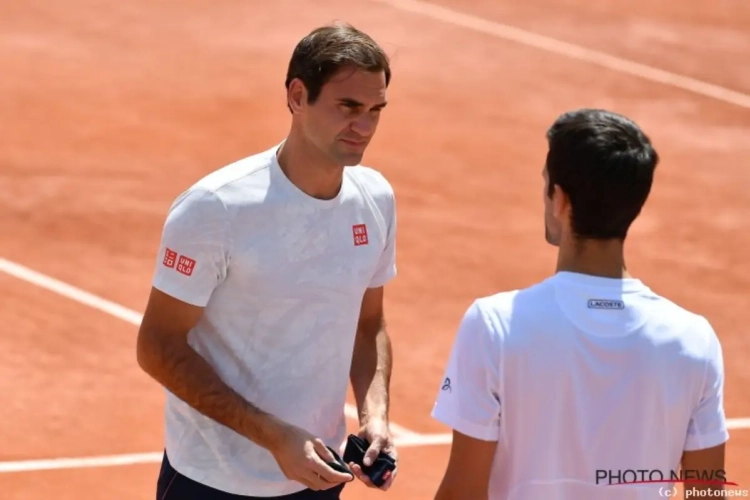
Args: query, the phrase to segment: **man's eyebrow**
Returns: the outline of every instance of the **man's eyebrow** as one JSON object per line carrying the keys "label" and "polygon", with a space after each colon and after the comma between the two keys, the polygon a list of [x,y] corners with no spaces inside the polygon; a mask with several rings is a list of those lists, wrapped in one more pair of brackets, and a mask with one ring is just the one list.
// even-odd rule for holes
{"label": "man's eyebrow", "polygon": [[[340,98],[339,102],[347,106],[356,107],[360,107],[364,106],[364,104],[354,99],[350,98]],[[374,106],[373,105],[373,109],[382,109],[386,107],[387,102],[383,102]]]}
{"label": "man's eyebrow", "polygon": [[342,98],[338,100],[343,104],[354,107],[359,107],[364,105],[360,102],[350,98]]}

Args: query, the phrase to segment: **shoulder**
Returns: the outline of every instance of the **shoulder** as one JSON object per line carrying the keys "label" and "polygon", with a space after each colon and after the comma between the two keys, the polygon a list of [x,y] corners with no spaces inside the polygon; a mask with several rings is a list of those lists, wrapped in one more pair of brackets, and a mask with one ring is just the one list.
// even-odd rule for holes
{"label": "shoulder", "polygon": [[227,205],[245,201],[253,201],[254,197],[263,197],[270,183],[270,170],[274,157],[274,151],[272,149],[237,160],[210,173],[194,184],[195,189],[210,191]]}
{"label": "shoulder", "polygon": [[393,188],[391,184],[383,174],[374,168],[361,165],[351,167],[346,167],[345,174],[357,187],[366,192],[375,198],[380,199],[386,199],[393,200],[395,196]]}
{"label": "shoulder", "polygon": [[353,167],[346,167],[344,174],[346,178],[350,181],[351,191],[358,200],[363,203],[376,213],[383,223],[392,229],[396,223],[396,205],[393,187],[383,174],[373,168],[360,165]]}
{"label": "shoulder", "polygon": [[178,195],[173,201],[169,208],[167,221],[172,224],[178,223],[195,222],[209,222],[213,219],[221,219],[226,215],[227,209],[221,199],[216,195],[215,191],[199,184],[194,184]]}
{"label": "shoulder", "polygon": [[529,319],[534,319],[539,315],[539,311],[550,305],[550,300],[554,300],[554,292],[548,281],[548,279],[524,288],[511,289],[475,298],[463,317],[463,322],[470,325],[475,337],[483,337],[481,340],[484,346],[505,350],[503,346],[513,342],[513,336],[519,333],[517,328],[512,326]]}
{"label": "shoulder", "polygon": [[724,366],[723,351],[720,339],[710,321],[706,316],[683,307],[664,297],[653,294],[649,321],[646,334],[654,346],[659,346],[662,352],[661,360],[664,366],[679,366],[695,375],[693,380],[703,388],[708,381],[723,379]]}
{"label": "shoulder", "polygon": [[519,290],[512,290],[475,298],[464,313],[458,335],[478,347],[496,345],[502,343],[507,324],[512,314],[513,301]]}
{"label": "shoulder", "polygon": [[508,319],[512,316],[515,300],[523,290],[513,289],[485,296],[479,297],[475,300],[473,305],[477,310],[478,313],[483,315],[488,318]]}
{"label": "shoulder", "polygon": [[679,342],[683,353],[691,357],[703,358],[720,349],[719,339],[710,321],[703,315],[690,310],[663,296],[652,293],[650,317],[654,318],[649,326],[650,334],[658,338]]}
{"label": "shoulder", "polygon": [[171,210],[178,208],[187,209],[194,211],[221,211],[228,212],[229,207],[244,203],[251,203],[254,198],[262,198],[263,194],[269,183],[269,171],[272,149],[234,161],[205,175],[177,196],[173,202]]}
{"label": "shoulder", "polygon": [[498,335],[504,332],[508,332],[511,321],[517,318],[536,314],[538,310],[548,304],[550,300],[554,300],[553,291],[547,280],[545,280],[525,288],[511,289],[480,297],[475,300],[474,305],[486,321]]}

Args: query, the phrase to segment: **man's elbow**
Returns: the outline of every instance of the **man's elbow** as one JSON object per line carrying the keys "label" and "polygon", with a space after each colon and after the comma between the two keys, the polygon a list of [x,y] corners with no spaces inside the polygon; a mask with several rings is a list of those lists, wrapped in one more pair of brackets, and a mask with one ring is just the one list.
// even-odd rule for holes
{"label": "man's elbow", "polygon": [[148,375],[155,378],[158,374],[162,359],[161,352],[162,350],[161,343],[157,341],[157,336],[149,329],[141,326],[138,333],[136,347],[136,357],[139,367]]}
{"label": "man's elbow", "polygon": [[360,338],[368,338],[373,339],[382,333],[385,333],[385,321],[382,315],[375,315],[368,317],[361,317],[357,326],[357,336]]}

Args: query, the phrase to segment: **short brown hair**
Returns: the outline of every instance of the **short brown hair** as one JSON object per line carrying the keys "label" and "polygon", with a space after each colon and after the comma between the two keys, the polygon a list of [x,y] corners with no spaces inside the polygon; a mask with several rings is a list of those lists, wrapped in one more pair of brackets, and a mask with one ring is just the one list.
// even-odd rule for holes
{"label": "short brown hair", "polygon": [[289,63],[285,85],[287,89],[293,79],[297,78],[302,81],[308,92],[308,103],[315,103],[325,83],[341,69],[348,67],[359,68],[374,72],[385,72],[386,86],[390,83],[391,76],[390,61],[383,49],[368,35],[347,23],[339,22],[317,28],[299,41],[294,50]]}

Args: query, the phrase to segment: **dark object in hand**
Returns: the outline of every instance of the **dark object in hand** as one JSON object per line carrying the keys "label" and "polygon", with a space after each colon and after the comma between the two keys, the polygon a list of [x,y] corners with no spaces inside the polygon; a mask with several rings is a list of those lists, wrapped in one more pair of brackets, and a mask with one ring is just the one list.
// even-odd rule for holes
{"label": "dark object in hand", "polygon": [[334,457],[335,460],[332,462],[326,462],[327,465],[338,472],[351,475],[353,479],[354,475],[349,468],[347,464],[332,448],[328,447],[328,449]]}
{"label": "dark object in hand", "polygon": [[396,462],[394,458],[382,451],[374,462],[369,466],[365,466],[363,462],[365,454],[370,445],[367,441],[355,435],[350,435],[347,440],[347,444],[344,453],[343,459],[345,463],[354,463],[360,466],[364,474],[368,476],[374,485],[378,487],[382,486],[390,477],[393,471],[396,467]]}

